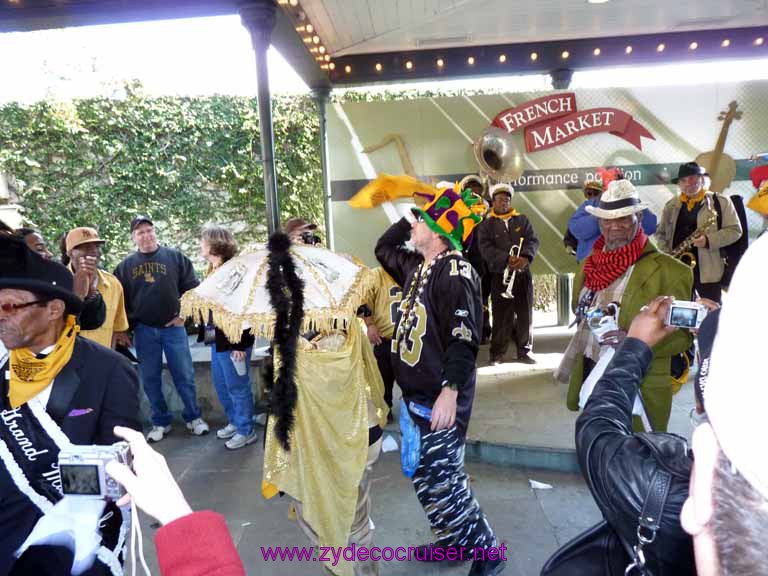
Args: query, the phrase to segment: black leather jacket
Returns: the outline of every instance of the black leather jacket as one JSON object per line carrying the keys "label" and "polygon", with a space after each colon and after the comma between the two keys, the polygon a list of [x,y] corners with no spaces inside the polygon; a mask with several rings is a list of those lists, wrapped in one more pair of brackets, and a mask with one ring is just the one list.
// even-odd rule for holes
{"label": "black leather jacket", "polygon": [[576,424],[576,448],[582,472],[593,496],[605,519],[625,543],[631,546],[637,543],[638,519],[655,472],[660,468],[670,472],[672,479],[659,531],[654,542],[644,548],[648,568],[654,576],[681,576],[696,574],[692,541],[680,525],[680,512],[688,494],[692,461],[684,438],[669,433],[632,433],[632,408],[639,384],[649,368],[652,358],[652,351],[643,341],[628,337],[619,349],[594,390]]}

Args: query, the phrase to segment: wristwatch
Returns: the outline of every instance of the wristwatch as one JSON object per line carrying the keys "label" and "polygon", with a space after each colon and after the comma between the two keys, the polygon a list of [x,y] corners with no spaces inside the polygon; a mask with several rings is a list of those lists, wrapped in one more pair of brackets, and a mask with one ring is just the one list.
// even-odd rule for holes
{"label": "wristwatch", "polygon": [[458,391],[459,386],[455,383],[447,381],[449,380],[444,380],[441,384],[442,389],[443,388],[449,388],[454,391]]}

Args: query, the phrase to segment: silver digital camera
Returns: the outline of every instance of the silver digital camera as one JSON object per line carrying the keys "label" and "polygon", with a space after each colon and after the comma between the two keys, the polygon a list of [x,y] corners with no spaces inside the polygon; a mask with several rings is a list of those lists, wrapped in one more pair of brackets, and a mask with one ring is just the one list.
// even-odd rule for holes
{"label": "silver digital camera", "polygon": [[119,483],[106,473],[105,467],[107,463],[114,460],[131,468],[132,462],[132,456],[129,444],[125,442],[118,442],[112,445],[101,446],[95,445],[73,445],[69,448],[60,451],[58,458],[62,487],[62,493],[66,496],[99,499],[114,501],[119,499],[125,494],[125,490]]}
{"label": "silver digital camera", "polygon": [[685,301],[674,301],[671,305],[669,309],[666,321],[666,325],[687,329],[698,329],[708,313],[708,309],[704,306],[695,302]]}

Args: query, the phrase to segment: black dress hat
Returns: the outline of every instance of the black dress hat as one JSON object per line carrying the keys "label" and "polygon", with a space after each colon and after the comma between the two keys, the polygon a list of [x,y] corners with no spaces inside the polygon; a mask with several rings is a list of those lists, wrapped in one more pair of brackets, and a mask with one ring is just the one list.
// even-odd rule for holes
{"label": "black dress hat", "polygon": [[708,174],[704,168],[695,162],[690,162],[679,165],[679,168],[677,177],[672,179],[671,182],[676,185],[680,179],[689,176],[693,175],[702,176],[708,176]]}
{"label": "black dress hat", "polygon": [[68,313],[77,314],[81,311],[84,302],[73,293],[74,279],[72,273],[65,267],[58,263],[51,260],[46,260],[28,248],[23,239],[8,235],[0,235],[0,289],[7,288],[26,290],[51,299],[59,299],[65,302]]}

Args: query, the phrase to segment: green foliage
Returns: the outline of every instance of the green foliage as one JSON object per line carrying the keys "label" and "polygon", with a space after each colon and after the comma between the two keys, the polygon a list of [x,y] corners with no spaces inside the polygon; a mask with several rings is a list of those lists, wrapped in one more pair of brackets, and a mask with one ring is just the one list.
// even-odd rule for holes
{"label": "green foliage", "polygon": [[[39,229],[51,244],[73,226],[95,226],[106,240],[104,264],[109,270],[132,249],[127,225],[135,214],[147,214],[154,220],[161,242],[180,247],[190,255],[196,254],[200,229],[207,222],[215,222],[231,228],[242,244],[266,239],[266,217],[261,164],[254,157],[260,155],[258,110],[256,99],[221,96],[205,98],[147,98],[136,85],[126,87],[127,97],[122,100],[100,98],[61,103],[44,101],[27,106],[12,103],[0,107],[0,171],[10,176],[29,224]],[[317,108],[309,96],[273,99],[275,157],[282,220],[299,215],[322,223],[323,203]]]}

